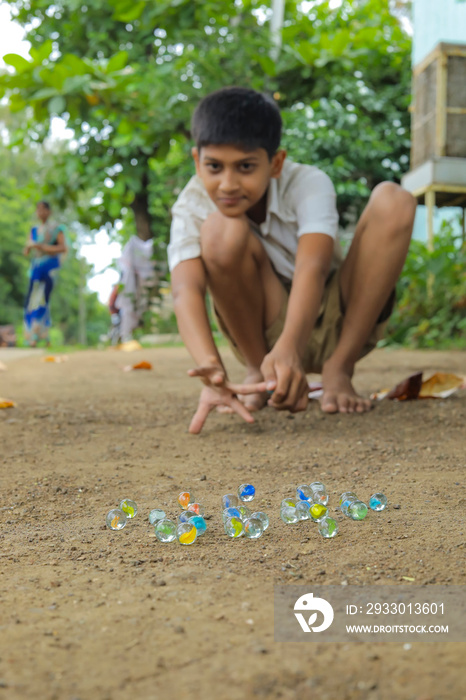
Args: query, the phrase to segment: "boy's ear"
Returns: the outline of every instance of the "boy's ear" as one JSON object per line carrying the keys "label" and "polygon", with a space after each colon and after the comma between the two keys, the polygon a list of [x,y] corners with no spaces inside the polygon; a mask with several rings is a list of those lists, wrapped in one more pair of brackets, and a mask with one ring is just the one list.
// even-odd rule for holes
{"label": "boy's ear", "polygon": [[287,153],[285,149],[279,149],[273,157],[271,163],[271,178],[277,178],[280,176]]}
{"label": "boy's ear", "polygon": [[192,155],[194,160],[196,169],[196,173],[199,175],[200,166],[199,161],[199,152],[197,147],[193,147],[191,150]]}

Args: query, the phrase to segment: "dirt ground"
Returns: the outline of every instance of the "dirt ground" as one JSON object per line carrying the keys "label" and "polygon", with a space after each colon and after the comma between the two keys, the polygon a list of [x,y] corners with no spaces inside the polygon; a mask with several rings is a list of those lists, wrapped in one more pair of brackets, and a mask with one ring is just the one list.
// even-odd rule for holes
{"label": "dirt ground", "polygon": [[[325,416],[314,401],[305,414],[293,416],[265,409],[251,427],[235,416],[213,414],[200,437],[186,432],[197,401],[198,383],[185,375],[191,364],[184,348],[142,350],[130,355],[113,351],[72,353],[64,364],[44,364],[36,354],[21,358],[2,352],[8,371],[0,373],[0,396],[17,401],[17,408],[0,411],[0,700],[91,700],[154,699],[229,700],[263,698],[338,700],[463,700],[466,696],[465,643],[347,643],[335,644],[275,643],[273,633],[273,584],[406,585],[405,575],[418,584],[465,584],[464,532],[465,528],[466,390],[444,401],[383,402],[365,416]],[[327,483],[333,511],[339,492],[355,489],[362,498],[377,490],[388,494],[389,508],[356,524],[335,513],[341,531],[334,540],[323,540],[311,522],[286,527],[279,519],[280,499],[293,494],[297,484],[318,479]],[[414,352],[378,350],[360,364],[355,384],[364,393],[392,385],[414,370],[448,370],[466,375],[466,353]],[[178,514],[176,499],[181,489],[192,489],[210,516],[208,533],[191,547],[159,544],[146,518],[151,507],[163,507],[171,517]],[[259,541],[229,540],[221,530],[220,497],[243,482],[256,485],[256,505],[270,514],[270,529]],[[139,515],[120,533],[105,529],[105,514],[125,496],[136,500]],[[145,359],[153,363],[154,370],[124,373],[121,366]],[[233,379],[242,379],[240,366],[225,352]]]}

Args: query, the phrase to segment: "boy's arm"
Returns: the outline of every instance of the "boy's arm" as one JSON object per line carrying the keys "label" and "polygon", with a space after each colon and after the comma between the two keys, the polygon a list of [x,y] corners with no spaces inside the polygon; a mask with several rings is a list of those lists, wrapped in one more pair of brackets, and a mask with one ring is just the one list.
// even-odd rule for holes
{"label": "boy's arm", "polygon": [[225,373],[223,365],[212,335],[206,307],[205,296],[207,288],[206,275],[201,258],[195,258],[180,262],[172,271],[171,279],[175,313],[177,318],[179,332],[189,352],[199,367],[215,366]]}
{"label": "boy's arm", "polygon": [[245,407],[237,398],[237,393],[246,394],[255,393],[266,390],[264,383],[245,385],[230,384],[227,380],[227,375],[213,338],[205,304],[206,278],[203,263],[199,257],[179,263],[172,272],[172,291],[174,299],[174,306],[180,333],[187,348],[198,366],[187,373],[191,376],[200,378],[206,386],[202,390],[197,410],[191,421],[189,432],[196,434],[200,432],[210,412],[217,406],[227,406],[248,422],[254,422],[253,418]]}
{"label": "boy's arm", "polygon": [[315,233],[302,235],[299,239],[292,285],[284,328],[280,337],[271,352],[265,357],[261,368],[265,380],[276,387],[269,403],[276,408],[304,410],[307,403],[307,383],[302,364],[305,349],[318,315],[326,279],[329,273],[334,247],[333,238],[326,234]]}

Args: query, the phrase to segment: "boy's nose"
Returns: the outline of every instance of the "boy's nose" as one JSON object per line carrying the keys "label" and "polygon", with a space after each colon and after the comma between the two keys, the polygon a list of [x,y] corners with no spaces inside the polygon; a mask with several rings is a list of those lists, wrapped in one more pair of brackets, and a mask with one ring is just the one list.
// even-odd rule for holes
{"label": "boy's nose", "polygon": [[220,186],[221,190],[226,194],[234,192],[238,190],[238,184],[237,179],[234,173],[226,169],[223,174]]}

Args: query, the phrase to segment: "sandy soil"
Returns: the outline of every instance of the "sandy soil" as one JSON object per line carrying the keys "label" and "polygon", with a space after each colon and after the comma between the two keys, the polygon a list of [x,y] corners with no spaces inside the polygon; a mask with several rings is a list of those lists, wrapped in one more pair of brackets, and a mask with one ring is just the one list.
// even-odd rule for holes
{"label": "sandy soil", "polygon": [[[381,404],[366,416],[324,416],[315,402],[306,413],[294,417],[265,409],[250,427],[235,416],[213,415],[201,436],[189,436],[187,427],[196,403],[198,384],[185,376],[190,361],[184,349],[153,349],[127,355],[113,351],[76,353],[64,364],[45,364],[35,355],[20,359],[1,355],[8,371],[0,373],[0,395],[17,401],[17,408],[0,411],[0,599],[0,700],[101,700],[178,698],[228,700],[251,698],[342,700],[461,700],[466,697],[465,643],[403,643],[279,644],[273,638],[273,584],[406,584],[404,576],[416,579],[414,584],[466,584],[464,555],[466,431],[466,391],[444,401]],[[379,489],[387,494],[390,507],[358,524],[340,518],[340,534],[333,540],[322,540],[312,523],[286,527],[278,518],[279,502],[299,484],[317,479],[326,482],[334,509],[340,491],[355,490],[364,497]],[[466,353],[376,352],[361,363],[355,382],[363,393],[393,384],[417,369],[466,372]],[[177,516],[176,494],[182,489],[192,489],[211,515],[208,533],[191,548],[158,543],[146,519],[150,509],[159,506]],[[228,540],[222,531],[219,508],[220,496],[247,481],[257,488],[256,504],[271,515],[271,527],[257,542]],[[104,528],[105,514],[124,497],[136,499],[141,513],[118,534]],[[122,372],[122,365],[144,359],[153,362],[153,372]],[[241,379],[241,368],[228,356],[232,377]]]}

